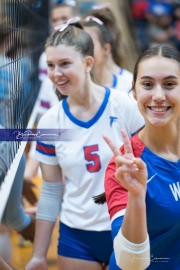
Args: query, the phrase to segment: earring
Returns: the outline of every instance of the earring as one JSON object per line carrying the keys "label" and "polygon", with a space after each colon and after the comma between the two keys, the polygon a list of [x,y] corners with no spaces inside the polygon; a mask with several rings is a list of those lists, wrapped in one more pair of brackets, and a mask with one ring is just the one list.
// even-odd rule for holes
{"label": "earring", "polygon": [[89,72],[91,70],[88,68],[86,68],[86,72]]}

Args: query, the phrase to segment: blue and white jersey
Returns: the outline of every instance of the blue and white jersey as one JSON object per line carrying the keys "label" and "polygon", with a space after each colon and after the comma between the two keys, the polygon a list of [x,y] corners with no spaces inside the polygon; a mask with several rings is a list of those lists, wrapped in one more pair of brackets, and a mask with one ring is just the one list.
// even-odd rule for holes
{"label": "blue and white jersey", "polygon": [[123,69],[121,68],[119,73],[117,74],[113,74],[113,79],[112,88],[123,91],[127,93],[129,93],[132,88],[133,74],[129,71],[125,69]]}
{"label": "blue and white jersey", "polygon": [[[92,119],[86,122],[80,120],[73,116],[69,110],[66,98],[48,110],[42,117],[37,128],[55,129],[64,129],[71,130],[71,141],[64,141],[38,142],[36,149],[36,157],[40,162],[51,165],[59,164],[61,168],[66,181],[63,201],[61,209],[61,221],[69,227],[86,230],[101,231],[110,230],[110,221],[107,209],[107,205],[96,205],[91,197],[104,192],[104,175],[107,164],[112,156],[112,152],[102,137],[103,134],[108,136],[116,145],[122,145],[123,142],[120,133],[120,128],[125,129],[130,137],[133,134],[144,125],[144,120],[139,112],[137,106],[126,93],[106,88],[104,99],[99,109]],[[73,134],[78,133],[78,138]]]}
{"label": "blue and white jersey", "polygon": [[[146,163],[148,172],[146,200],[146,205],[147,225],[150,242],[151,263],[147,269],[150,270],[179,270],[180,268],[180,161],[174,162],[165,159],[155,154],[142,143],[136,134],[131,140],[132,148],[135,156],[141,158]],[[128,199],[128,193],[114,177],[114,173],[116,169],[114,156],[107,168],[105,179],[105,189],[107,202],[112,225],[112,234],[114,240],[122,224],[123,219]],[[121,270],[116,264],[114,252],[112,253],[109,268],[111,270]],[[121,146],[121,152],[124,153],[124,148]]]}

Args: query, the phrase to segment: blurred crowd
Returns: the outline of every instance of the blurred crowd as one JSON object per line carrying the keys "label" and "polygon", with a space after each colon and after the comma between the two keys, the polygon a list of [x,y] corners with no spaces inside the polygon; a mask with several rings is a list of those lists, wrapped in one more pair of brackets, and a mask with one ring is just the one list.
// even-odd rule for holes
{"label": "blurred crowd", "polygon": [[166,45],[174,47],[180,51],[180,0],[131,0],[131,9],[134,22],[136,35],[137,39],[137,44],[140,50],[143,51],[148,48],[157,45]]}

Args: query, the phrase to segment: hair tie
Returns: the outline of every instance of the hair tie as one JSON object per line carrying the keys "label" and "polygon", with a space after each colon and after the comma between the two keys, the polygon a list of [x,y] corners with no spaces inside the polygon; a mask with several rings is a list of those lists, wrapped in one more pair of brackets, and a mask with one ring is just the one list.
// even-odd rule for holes
{"label": "hair tie", "polygon": [[94,21],[99,24],[102,25],[104,24],[101,20],[93,16],[87,16],[85,19],[86,22],[90,21]]}
{"label": "hair tie", "polygon": [[78,16],[74,17],[73,17],[68,20],[65,24],[57,25],[59,26],[54,27],[55,30],[59,30],[61,32],[65,30],[69,25],[72,25],[78,22],[79,20],[80,22],[80,17],[76,17]]}

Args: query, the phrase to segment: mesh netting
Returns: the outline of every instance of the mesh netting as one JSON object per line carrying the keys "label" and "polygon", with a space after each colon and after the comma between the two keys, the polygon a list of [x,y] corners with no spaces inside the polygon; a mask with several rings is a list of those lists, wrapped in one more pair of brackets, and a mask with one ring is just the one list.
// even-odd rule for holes
{"label": "mesh netting", "polygon": [[[40,82],[38,79],[38,63],[39,57],[44,48],[45,39],[48,35],[48,0],[1,0],[0,3],[0,124],[1,128],[26,128],[38,94],[40,86]],[[0,142],[0,186],[10,167],[19,147],[19,142]]]}

